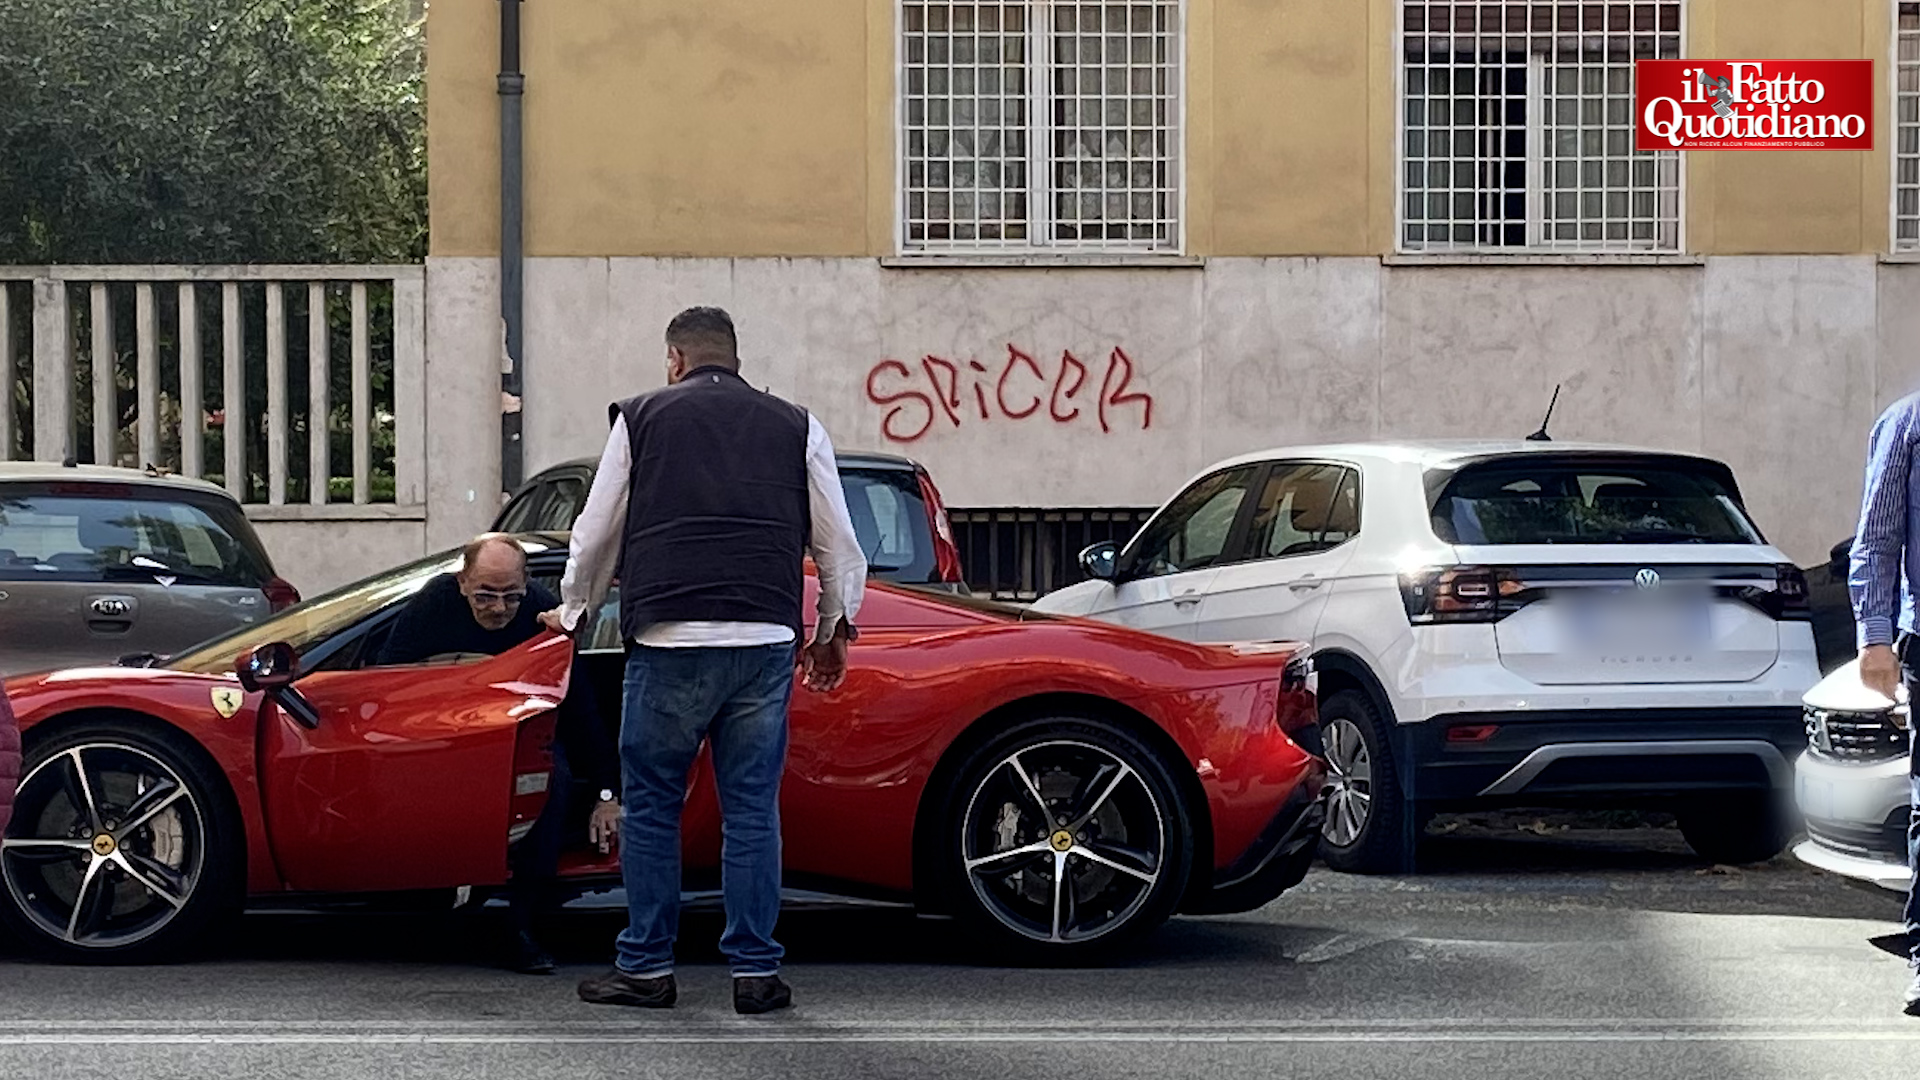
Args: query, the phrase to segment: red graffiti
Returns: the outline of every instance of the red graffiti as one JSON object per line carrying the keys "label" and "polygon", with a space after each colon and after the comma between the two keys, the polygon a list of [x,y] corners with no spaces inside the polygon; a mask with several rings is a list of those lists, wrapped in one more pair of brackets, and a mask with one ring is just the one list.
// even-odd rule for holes
{"label": "red graffiti", "polygon": [[[1029,353],[1010,343],[998,372],[974,358],[963,366],[931,354],[922,357],[919,365],[924,385],[906,363],[891,358],[880,361],[867,374],[865,389],[869,402],[886,409],[881,424],[882,435],[893,442],[910,443],[924,437],[943,416],[952,428],[963,426],[963,374],[982,422],[998,417],[1018,421],[1037,414],[1045,404],[1048,417],[1057,424],[1070,424],[1082,415],[1079,395],[1088,382],[1091,369],[1070,351],[1061,352],[1057,369],[1051,374]],[[1111,350],[1092,411],[1103,434],[1114,430],[1116,409],[1137,405],[1140,430],[1151,429],[1153,398],[1147,391],[1134,388],[1135,364],[1125,351],[1117,347]]]}

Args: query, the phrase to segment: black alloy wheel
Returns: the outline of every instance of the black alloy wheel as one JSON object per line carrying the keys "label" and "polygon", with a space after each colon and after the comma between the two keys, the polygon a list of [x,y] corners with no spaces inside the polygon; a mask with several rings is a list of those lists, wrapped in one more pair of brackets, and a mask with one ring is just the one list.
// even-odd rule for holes
{"label": "black alloy wheel", "polygon": [[1125,727],[1099,718],[1075,716],[1029,720],[1015,725],[976,750],[956,773],[948,794],[942,858],[962,921],[1005,958],[1053,961],[1092,959],[1143,934],[1168,918],[1186,888],[1194,850],[1191,820],[1168,768],[1152,748]]}
{"label": "black alloy wheel", "polygon": [[169,958],[196,940],[216,917],[236,909],[241,896],[244,857],[240,830],[224,785],[205,755],[179,735],[135,722],[102,721],[71,727],[29,746],[11,823],[0,843],[0,917],[29,949],[46,958],[72,962],[136,963]]}

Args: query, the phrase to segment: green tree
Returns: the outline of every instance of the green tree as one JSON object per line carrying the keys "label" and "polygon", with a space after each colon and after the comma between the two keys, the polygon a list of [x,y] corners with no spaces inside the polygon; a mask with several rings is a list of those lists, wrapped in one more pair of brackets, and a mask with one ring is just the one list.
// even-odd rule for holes
{"label": "green tree", "polygon": [[424,256],[426,235],[424,43],[416,0],[0,0],[0,263],[194,263],[403,261]]}

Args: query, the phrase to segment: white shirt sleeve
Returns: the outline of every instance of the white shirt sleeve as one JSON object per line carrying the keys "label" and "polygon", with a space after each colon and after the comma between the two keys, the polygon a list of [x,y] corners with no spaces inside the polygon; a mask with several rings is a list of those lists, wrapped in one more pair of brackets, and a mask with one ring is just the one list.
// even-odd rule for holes
{"label": "white shirt sleeve", "polygon": [[606,594],[618,563],[628,503],[631,468],[631,447],[624,416],[615,419],[583,510],[573,525],[570,542],[570,555],[561,583],[561,617],[569,632],[575,628],[582,614],[597,606]]}
{"label": "white shirt sleeve", "polygon": [[862,604],[868,568],[866,557],[855,532],[847,506],[832,443],[822,424],[810,414],[806,457],[811,525],[811,552],[819,578],[817,640],[826,640],[834,633],[842,617],[852,621]]}

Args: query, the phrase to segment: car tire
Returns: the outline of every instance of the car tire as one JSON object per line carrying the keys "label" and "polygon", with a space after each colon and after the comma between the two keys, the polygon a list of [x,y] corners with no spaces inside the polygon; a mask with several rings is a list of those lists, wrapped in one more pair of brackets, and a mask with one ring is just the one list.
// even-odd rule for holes
{"label": "car tire", "polygon": [[[934,854],[957,919],[998,958],[1013,962],[1078,963],[1096,961],[1161,924],[1172,914],[1187,886],[1195,847],[1191,817],[1166,761],[1144,740],[1120,724],[1093,716],[1054,716],[1018,722],[974,749],[951,775]],[[1056,879],[1063,865],[1069,889],[1056,890]]]}
{"label": "car tire", "polygon": [[1747,865],[1768,861],[1783,852],[1791,840],[1793,828],[1790,814],[1780,797],[1771,792],[1732,794],[1689,801],[1676,809],[1677,824],[1689,847],[1704,860],[1719,865]]}
{"label": "car tire", "polygon": [[42,958],[71,963],[146,963],[173,959],[196,943],[212,924],[237,912],[244,895],[245,862],[243,829],[223,774],[198,745],[172,730],[135,720],[87,721],[29,741],[12,821],[0,846],[0,919],[26,948]]}
{"label": "car tire", "polygon": [[1363,874],[1392,874],[1410,870],[1415,836],[1422,821],[1418,808],[1403,798],[1385,726],[1370,697],[1360,690],[1342,690],[1327,697],[1320,705],[1321,738],[1328,766],[1329,787],[1326,820],[1322,830],[1321,857],[1335,870]]}

